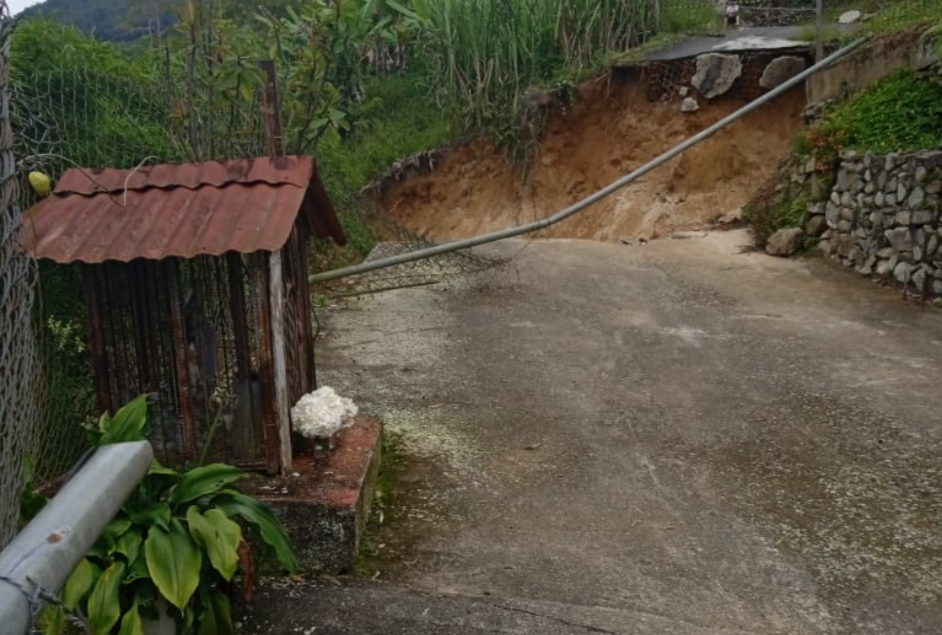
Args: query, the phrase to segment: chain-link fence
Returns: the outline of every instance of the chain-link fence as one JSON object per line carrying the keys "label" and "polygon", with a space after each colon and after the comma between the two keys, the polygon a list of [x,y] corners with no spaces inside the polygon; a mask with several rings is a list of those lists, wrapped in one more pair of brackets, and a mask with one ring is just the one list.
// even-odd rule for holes
{"label": "chain-link fence", "polygon": [[10,97],[8,86],[10,63],[10,42],[13,25],[5,2],[0,0],[0,548],[7,544],[16,531],[19,512],[19,498],[25,458],[35,446],[35,425],[38,413],[36,398],[37,357],[31,322],[31,314],[36,276],[35,262],[24,253],[19,235],[21,218],[10,115]]}

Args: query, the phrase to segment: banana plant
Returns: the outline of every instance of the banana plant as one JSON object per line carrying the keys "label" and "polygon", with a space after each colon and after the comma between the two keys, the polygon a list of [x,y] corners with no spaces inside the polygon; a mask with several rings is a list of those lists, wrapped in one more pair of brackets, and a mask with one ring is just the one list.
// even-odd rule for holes
{"label": "banana plant", "polygon": [[[67,613],[85,615],[85,627],[90,635],[144,635],[143,624],[148,620],[159,620],[161,611],[174,620],[179,635],[229,635],[235,632],[231,613],[230,594],[239,587],[248,600],[255,581],[255,561],[250,544],[259,542],[272,552],[286,572],[297,571],[296,559],[284,529],[268,507],[237,490],[235,483],[246,476],[239,468],[223,464],[199,466],[182,473],[153,462],[149,472],[85,558],[69,577],[60,597],[62,606],[49,606],[40,618],[43,635],[57,635],[68,632]],[[95,434],[100,444],[145,439],[148,405],[148,396],[140,396],[111,416],[102,416]],[[250,531],[257,540],[247,540]]]}

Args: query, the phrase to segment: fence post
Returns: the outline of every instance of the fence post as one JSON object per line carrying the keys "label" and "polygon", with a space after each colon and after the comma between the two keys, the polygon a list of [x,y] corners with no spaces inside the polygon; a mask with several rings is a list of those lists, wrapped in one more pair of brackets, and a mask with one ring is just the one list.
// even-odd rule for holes
{"label": "fence post", "polygon": [[816,0],[816,61],[821,61],[824,57],[823,28],[824,23],[823,14],[823,0]]}
{"label": "fence post", "polygon": [[56,594],[147,472],[153,458],[153,449],[147,441],[111,445],[100,448],[68,482],[59,493],[0,554],[0,624],[3,632],[12,635],[26,635],[32,623],[33,600],[39,592]]}

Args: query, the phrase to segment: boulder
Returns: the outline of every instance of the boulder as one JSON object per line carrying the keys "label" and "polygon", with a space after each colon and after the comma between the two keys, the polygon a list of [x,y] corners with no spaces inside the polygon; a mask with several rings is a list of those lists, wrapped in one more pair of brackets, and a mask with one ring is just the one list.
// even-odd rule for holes
{"label": "boulder", "polygon": [[760,86],[767,89],[772,89],[777,87],[805,70],[806,66],[806,62],[803,58],[795,56],[783,56],[775,59],[770,62],[765,69],[760,79]]}
{"label": "boulder", "polygon": [[812,237],[819,237],[827,230],[828,226],[826,217],[823,215],[817,215],[810,218],[805,227],[806,234]]}
{"label": "boulder", "polygon": [[765,249],[769,255],[780,257],[788,257],[794,255],[802,245],[805,235],[801,229],[795,228],[789,228],[780,230],[774,234],[768,239]]}
{"label": "boulder", "polygon": [[701,96],[707,99],[712,99],[725,93],[730,89],[737,78],[741,76],[743,68],[742,62],[738,56],[715,53],[708,53],[698,56],[696,61],[697,69],[691,81]]}

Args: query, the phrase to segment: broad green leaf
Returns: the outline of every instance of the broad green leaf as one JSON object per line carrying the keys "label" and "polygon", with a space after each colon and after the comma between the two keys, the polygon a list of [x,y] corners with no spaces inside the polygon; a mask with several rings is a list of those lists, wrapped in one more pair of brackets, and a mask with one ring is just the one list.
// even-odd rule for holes
{"label": "broad green leaf", "polygon": [[212,606],[208,606],[204,605],[200,611],[197,635],[218,635],[218,628],[216,622],[216,616]]}
{"label": "broad green leaf", "polygon": [[289,540],[281,524],[268,507],[256,499],[234,490],[225,490],[216,500],[216,505],[230,517],[237,515],[256,526],[263,541],[273,549],[279,561],[284,569],[292,573],[297,570],[297,562]]}
{"label": "broad green leaf", "polygon": [[121,561],[116,561],[101,574],[89,597],[87,605],[90,635],[108,635],[120,617],[120,586],[126,567],[125,563]]}
{"label": "broad green leaf", "polygon": [[62,602],[67,608],[72,609],[76,607],[84,597],[92,588],[99,573],[94,565],[87,559],[83,559],[76,567],[66,581],[61,593],[61,598]]}
{"label": "broad green leaf", "polygon": [[147,567],[146,556],[139,556],[130,566],[124,578],[123,584],[128,585],[140,579],[150,579],[150,573]]}
{"label": "broad green leaf", "polygon": [[130,519],[123,515],[121,515],[114,518],[106,527],[101,536],[115,541],[127,531],[131,527],[132,523]]}
{"label": "broad green leaf", "polygon": [[209,593],[212,612],[214,613],[215,623],[215,629],[210,635],[235,635],[235,629],[232,621],[231,606],[228,597],[217,590]]}
{"label": "broad green leaf", "polygon": [[162,475],[175,476],[179,476],[179,473],[175,470],[166,467],[161,464],[157,459],[153,459],[151,465],[147,474]]}
{"label": "broad green leaf", "polygon": [[171,517],[171,510],[168,504],[164,502],[161,502],[148,509],[142,511],[138,511],[130,509],[126,510],[132,521],[138,525],[147,527],[156,525],[168,531]]}
{"label": "broad green leaf", "polygon": [[144,635],[142,620],[138,610],[138,603],[136,600],[131,608],[124,616],[121,622],[121,626],[118,635]]}
{"label": "broad green leaf", "polygon": [[147,566],[152,580],[164,597],[173,605],[183,611],[199,583],[202,553],[180,521],[174,518],[170,524],[169,531],[156,526],[150,528],[145,543],[145,554]]}
{"label": "broad green leaf", "polygon": [[193,501],[204,496],[218,492],[227,485],[244,477],[245,473],[235,467],[223,464],[213,464],[202,467],[196,468],[184,474],[177,485],[173,489],[170,496],[170,503],[172,507]]}
{"label": "broad green leaf", "polygon": [[115,552],[124,555],[129,565],[137,560],[143,541],[142,531],[137,527],[132,527],[117,540],[115,544]]}
{"label": "broad green leaf", "polygon": [[100,445],[144,440],[146,436],[145,431],[147,420],[148,395],[140,395],[116,412],[114,416],[100,424],[104,433],[99,442]]}
{"label": "broad green leaf", "polygon": [[242,534],[240,526],[229,519],[223,511],[217,508],[202,514],[196,506],[191,506],[187,512],[187,520],[191,536],[204,549],[212,565],[228,583],[237,570],[239,560],[238,549],[242,539]]}
{"label": "broad green leaf", "polygon": [[53,605],[47,605],[40,614],[38,620],[38,626],[42,635],[60,635],[65,627],[65,612],[61,607]]}

